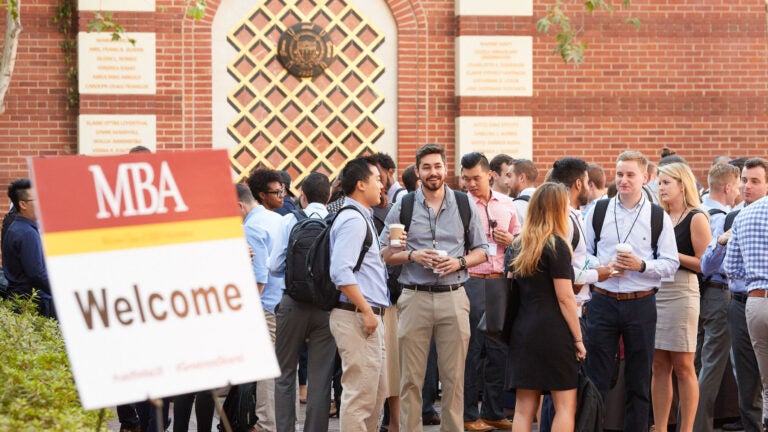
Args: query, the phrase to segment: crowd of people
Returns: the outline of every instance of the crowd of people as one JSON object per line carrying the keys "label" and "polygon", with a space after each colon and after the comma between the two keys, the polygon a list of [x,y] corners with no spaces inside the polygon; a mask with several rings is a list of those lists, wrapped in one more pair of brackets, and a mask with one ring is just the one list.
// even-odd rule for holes
{"label": "crowd of people", "polygon": [[[668,150],[656,164],[634,150],[617,155],[614,182],[608,185],[603,167],[571,156],[555,161],[541,181],[534,161],[499,154],[490,160],[477,151],[461,156],[459,184],[449,187],[445,149],[429,143],[416,152],[415,164],[403,170],[400,184],[394,159],[383,153],[350,159],[333,182],[322,173],[312,172],[301,182],[299,196],[290,197],[290,175],[262,167],[235,188],[263,311],[281,371],[279,378],[254,383],[255,431],[293,432],[297,428],[297,405],[307,404],[303,431],[328,431],[329,416],[339,416],[342,431],[420,431],[424,425],[440,424],[443,431],[531,430],[536,421],[540,431],[573,431],[578,412],[576,388],[583,370],[605,399],[613,384],[619,358],[624,360],[625,403],[621,410],[624,431],[665,430],[672,411],[681,432],[713,431],[715,401],[730,354],[737,383],[741,427],[748,432],[763,431],[768,420],[768,399],[762,396],[768,382],[768,238],[768,163],[762,158],[716,158],[702,186],[684,159]],[[46,275],[34,218],[34,197],[28,180],[12,182],[8,192],[16,213],[3,228],[2,252],[10,292],[25,294]],[[339,291],[338,301],[330,311],[287,294],[297,282],[291,267],[299,233],[312,219],[328,221],[330,279]],[[481,318],[500,290],[516,290],[520,302],[508,341],[498,341],[477,329]],[[199,430],[212,429],[214,405],[209,392],[175,397],[173,431],[186,431],[194,401]],[[152,411],[139,405],[118,409],[123,431],[153,431]],[[49,290],[42,289],[41,313],[54,314]],[[675,381],[680,406],[672,406]],[[441,411],[434,408],[440,388]]]}

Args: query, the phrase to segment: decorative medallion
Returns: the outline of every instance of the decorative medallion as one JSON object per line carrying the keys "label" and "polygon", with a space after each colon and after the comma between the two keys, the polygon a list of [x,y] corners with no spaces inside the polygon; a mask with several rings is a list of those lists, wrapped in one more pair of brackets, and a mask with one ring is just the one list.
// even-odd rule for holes
{"label": "decorative medallion", "polygon": [[281,63],[292,75],[302,78],[313,78],[321,74],[335,59],[334,47],[326,31],[316,24],[310,23],[299,23],[292,26],[281,35],[278,46],[278,58]]}

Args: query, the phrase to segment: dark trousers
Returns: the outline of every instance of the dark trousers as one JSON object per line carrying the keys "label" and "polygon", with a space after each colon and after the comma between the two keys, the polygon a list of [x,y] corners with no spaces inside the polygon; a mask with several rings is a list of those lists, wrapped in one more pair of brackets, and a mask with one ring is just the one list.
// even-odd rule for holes
{"label": "dark trousers", "polygon": [[615,359],[618,352],[619,338],[623,337],[625,353],[625,369],[626,395],[624,425],[624,432],[647,432],[649,428],[651,370],[654,352],[656,317],[656,303],[654,294],[639,299],[619,301],[603,295],[595,293],[589,305],[587,320],[587,374],[595,384],[604,400],[610,387],[610,382],[615,366]]}
{"label": "dark trousers", "polygon": [[126,404],[124,405],[120,405],[116,407],[118,419],[122,427],[129,428],[133,427],[140,424],[139,416],[138,416],[135,404]]}
{"label": "dark trousers", "polygon": [[330,312],[322,310],[310,304],[298,302],[285,294],[276,313],[276,326],[275,349],[281,372],[275,383],[275,412],[277,432],[293,432],[295,428],[296,413],[295,408],[297,367],[302,347],[308,351],[308,381],[307,412],[304,431],[323,432],[328,431],[328,419],[331,383],[336,352],[336,343],[330,331],[329,322]]}
{"label": "dark trousers", "polygon": [[[464,387],[464,422],[471,422],[481,418],[491,420],[499,420],[504,418],[503,397],[508,350],[505,346],[489,338],[477,329],[478,324],[485,310],[486,299],[485,297],[486,287],[491,285],[506,286],[508,282],[506,278],[490,279],[471,278],[465,283],[465,289],[470,302],[469,320],[470,324],[470,337],[467,355],[465,362]],[[478,398],[480,389],[482,389],[482,408],[478,411]],[[481,361],[481,355],[484,350],[485,358]],[[484,374],[479,374],[482,369]]]}
{"label": "dark trousers", "polygon": [[761,391],[762,387],[759,370],[747,326],[745,311],[746,304],[734,299],[729,303],[728,322],[731,338],[732,349],[738,392],[739,409],[745,432],[757,432],[762,430],[762,402]]}
{"label": "dark trousers", "polygon": [[204,391],[196,393],[191,393],[174,397],[173,422],[173,432],[187,432],[189,428],[189,422],[193,405],[194,403],[197,425],[197,429],[203,431],[210,431],[212,427],[215,407],[213,397],[210,391]]}
{"label": "dark trousers", "polygon": [[[157,421],[157,410],[155,406],[147,401],[134,404],[140,420],[141,430],[144,432],[159,432],[156,427]],[[171,424],[171,420],[169,416],[169,408],[172,398],[162,398],[162,404],[163,432]]]}

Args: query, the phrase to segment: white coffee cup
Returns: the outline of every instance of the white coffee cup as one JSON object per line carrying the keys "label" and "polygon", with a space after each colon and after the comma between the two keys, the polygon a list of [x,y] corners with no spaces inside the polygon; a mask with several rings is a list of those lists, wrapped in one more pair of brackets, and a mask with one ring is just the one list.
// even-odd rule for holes
{"label": "white coffee cup", "polygon": [[633,249],[631,245],[627,243],[620,243],[616,245],[616,252],[619,253],[632,253]]}
{"label": "white coffee cup", "polygon": [[400,239],[405,228],[404,224],[389,224],[390,236],[390,246],[397,247],[401,247],[402,243]]}
{"label": "white coffee cup", "polygon": [[[443,250],[437,250],[434,252],[436,252],[438,257],[445,257],[448,255],[447,251]],[[435,270],[432,271],[435,273],[439,273],[439,271],[435,269]]]}

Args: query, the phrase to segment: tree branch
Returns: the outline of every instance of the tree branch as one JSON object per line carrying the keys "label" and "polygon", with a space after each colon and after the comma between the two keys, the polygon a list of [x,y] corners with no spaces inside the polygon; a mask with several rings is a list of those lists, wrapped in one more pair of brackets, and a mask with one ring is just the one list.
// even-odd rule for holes
{"label": "tree branch", "polygon": [[19,12],[21,0],[8,1],[7,9],[6,30],[3,45],[2,57],[0,59],[0,114],[5,113],[5,96],[9,87],[14,69],[19,38],[22,29]]}

